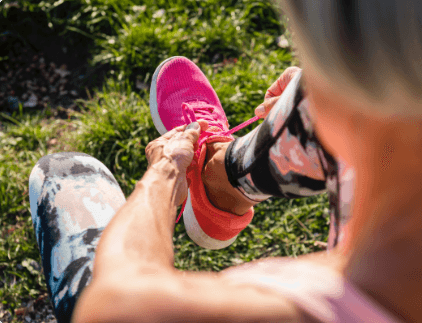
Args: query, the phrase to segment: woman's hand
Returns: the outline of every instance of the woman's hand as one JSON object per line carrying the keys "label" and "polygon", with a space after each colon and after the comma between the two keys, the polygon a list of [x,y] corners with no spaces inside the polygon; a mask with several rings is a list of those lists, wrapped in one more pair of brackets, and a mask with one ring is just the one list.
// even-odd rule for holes
{"label": "woman's hand", "polygon": [[264,98],[264,102],[255,109],[255,114],[261,118],[265,118],[269,113],[291,80],[297,73],[302,70],[298,67],[294,66],[286,69],[282,74],[270,87],[267,91]]}
{"label": "woman's hand", "polygon": [[[158,138],[150,142],[147,146],[145,150],[148,163],[148,170],[152,167],[159,171],[162,169],[165,173],[164,165],[168,165],[168,164],[160,162],[166,159],[176,168],[178,179],[177,196],[176,200],[178,205],[182,204],[188,193],[188,184],[186,178],[186,173],[187,169],[191,164],[193,160],[195,150],[197,149],[196,144],[201,132],[206,130],[208,127],[208,122],[204,120],[199,120],[198,123],[193,123],[188,126],[188,125],[177,127]],[[195,124],[197,124],[198,128],[195,128]]]}

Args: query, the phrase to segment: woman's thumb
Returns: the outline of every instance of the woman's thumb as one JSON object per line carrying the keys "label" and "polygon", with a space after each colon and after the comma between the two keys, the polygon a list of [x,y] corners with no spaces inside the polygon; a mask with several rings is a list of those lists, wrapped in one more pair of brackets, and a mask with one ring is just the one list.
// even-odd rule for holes
{"label": "woman's thumb", "polygon": [[191,130],[189,129],[199,130],[201,127],[198,122],[194,122],[190,124],[186,127],[185,131],[186,130]]}
{"label": "woman's thumb", "polygon": [[199,138],[201,133],[201,124],[200,124],[197,122],[192,122],[194,123],[190,123],[185,129],[185,132],[187,137],[194,145],[196,147],[195,145]]}

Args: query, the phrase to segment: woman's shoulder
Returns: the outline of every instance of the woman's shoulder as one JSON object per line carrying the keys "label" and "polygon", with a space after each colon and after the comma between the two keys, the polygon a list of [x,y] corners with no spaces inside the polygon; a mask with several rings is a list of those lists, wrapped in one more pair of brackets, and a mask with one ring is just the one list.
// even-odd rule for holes
{"label": "woman's shoulder", "polygon": [[346,261],[334,253],[320,252],[302,256],[296,259],[286,258],[269,258],[228,269],[220,273],[232,284],[244,283],[255,284],[279,292],[294,303],[309,315],[323,322],[369,321],[378,322],[398,322],[394,317],[345,278],[341,271]]}

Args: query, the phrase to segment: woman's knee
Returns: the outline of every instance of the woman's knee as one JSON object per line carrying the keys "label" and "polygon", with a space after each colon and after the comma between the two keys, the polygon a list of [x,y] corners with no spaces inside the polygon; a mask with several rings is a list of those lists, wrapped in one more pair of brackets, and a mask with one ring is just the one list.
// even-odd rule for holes
{"label": "woman's knee", "polygon": [[91,156],[83,153],[71,152],[63,152],[61,153],[54,153],[40,158],[33,168],[29,178],[30,202],[37,194],[38,196],[44,183],[47,178],[51,178],[57,176],[62,178],[82,170],[82,168],[77,166],[83,164],[77,159],[84,159],[86,164],[91,158],[91,163],[101,163]]}
{"label": "woman's knee", "polygon": [[94,169],[107,169],[105,165],[95,158],[85,153],[73,152],[59,152],[61,153],[56,153],[45,156],[38,160],[31,173],[30,180],[56,176],[63,177],[85,173],[90,173],[94,172]]}

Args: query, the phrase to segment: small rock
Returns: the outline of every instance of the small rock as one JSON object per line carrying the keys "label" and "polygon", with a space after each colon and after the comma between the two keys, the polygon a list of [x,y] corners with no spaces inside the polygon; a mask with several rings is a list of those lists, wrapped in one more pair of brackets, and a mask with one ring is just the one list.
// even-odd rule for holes
{"label": "small rock", "polygon": [[66,70],[66,65],[63,64],[60,68],[61,69],[55,69],[55,72],[61,76],[61,77],[65,77],[70,74],[70,72]]}
{"label": "small rock", "polygon": [[74,90],[70,91],[70,93],[74,96],[78,96],[78,93]]}
{"label": "small rock", "polygon": [[25,316],[25,321],[27,322],[31,322],[31,320],[30,316],[26,315],[28,316]]}
{"label": "small rock", "polygon": [[50,314],[49,313],[46,317],[47,320],[51,320],[55,319],[54,315]]}
{"label": "small rock", "polygon": [[27,107],[32,108],[36,106],[38,102],[38,100],[37,96],[33,93],[31,93],[31,97],[30,95],[28,102],[27,100],[23,105],[23,107]]}

